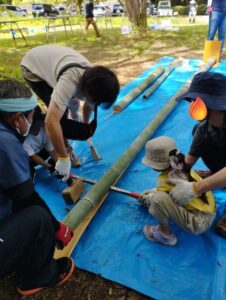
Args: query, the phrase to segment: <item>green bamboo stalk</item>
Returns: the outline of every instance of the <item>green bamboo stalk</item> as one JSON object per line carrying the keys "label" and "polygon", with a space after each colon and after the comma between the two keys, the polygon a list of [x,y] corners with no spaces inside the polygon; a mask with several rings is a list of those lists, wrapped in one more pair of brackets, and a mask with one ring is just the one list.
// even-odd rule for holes
{"label": "green bamboo stalk", "polygon": [[[179,90],[168,102],[159,112],[154,118],[134,141],[124,153],[101,178],[85,195],[78,203],[69,213],[64,220],[64,223],[70,227],[75,229],[86,217],[91,210],[98,205],[98,204],[106,195],[109,191],[109,187],[114,185],[119,179],[146,143],[170,114],[177,105],[175,99],[187,91],[193,78],[196,73],[179,89]],[[214,56],[206,63],[201,67],[197,73],[200,72],[206,71],[213,66],[216,62],[216,58]]]}
{"label": "green bamboo stalk", "polygon": [[178,59],[170,63],[168,68],[166,72],[152,85],[150,89],[149,88],[143,96],[143,99],[146,100],[150,97],[150,95],[154,93],[154,92],[161,84],[171,73],[175,68],[182,64],[183,60],[182,59]]}
{"label": "green bamboo stalk", "polygon": [[160,66],[149,76],[140,84],[134,89],[119,101],[113,108],[113,113],[119,113],[124,110],[127,106],[137,98],[144,90],[160,76],[165,72],[165,68],[162,66]]}

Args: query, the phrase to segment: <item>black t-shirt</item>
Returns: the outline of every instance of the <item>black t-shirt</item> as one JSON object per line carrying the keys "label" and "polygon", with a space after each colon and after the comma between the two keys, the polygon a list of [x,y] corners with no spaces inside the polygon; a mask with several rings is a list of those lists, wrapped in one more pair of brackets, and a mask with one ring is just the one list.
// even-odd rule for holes
{"label": "black t-shirt", "polygon": [[86,5],[86,18],[93,18],[94,17],[93,12],[93,3],[89,3],[87,4]]}
{"label": "black t-shirt", "polygon": [[202,153],[204,153],[208,152],[209,147],[217,149],[224,150],[226,156],[226,130],[222,130],[214,127],[206,121],[200,123],[195,132],[189,152],[190,155],[196,157],[202,157]]}

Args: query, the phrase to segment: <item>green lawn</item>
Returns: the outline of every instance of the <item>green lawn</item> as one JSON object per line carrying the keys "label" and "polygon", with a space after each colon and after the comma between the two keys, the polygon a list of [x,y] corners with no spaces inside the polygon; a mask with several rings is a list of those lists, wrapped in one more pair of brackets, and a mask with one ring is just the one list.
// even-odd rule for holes
{"label": "green lawn", "polygon": [[[140,32],[136,31],[127,35],[122,35],[120,29],[121,25],[129,24],[127,18],[112,18],[113,26],[112,28],[109,23],[107,29],[103,20],[98,20],[102,36],[102,40],[96,40],[93,29],[89,29],[86,39],[84,39],[83,30],[82,31],[84,18],[71,18],[71,22],[78,25],[73,25],[74,33],[69,32],[67,36],[61,31],[57,31],[57,44],[70,46],[84,54],[90,60],[95,63],[107,65],[116,65],[127,60],[132,60],[138,57],[145,59],[146,56],[149,60],[155,60],[168,53],[171,55],[176,55],[177,49],[185,47],[186,51],[197,52],[197,58],[201,53],[207,33],[207,25],[202,22],[191,25],[188,22],[188,18],[176,17],[172,19],[172,26],[179,26],[179,32],[169,31],[155,31],[149,30]],[[12,38],[9,33],[5,34],[0,34],[0,74],[22,80],[19,68],[19,63],[25,52],[29,49],[36,46],[49,43],[54,43],[54,37],[50,36],[48,42],[44,31],[47,21],[34,20],[27,22],[20,22],[20,28],[25,26],[29,29],[33,29],[37,32],[26,35],[29,46],[26,46],[23,40],[18,38],[16,40],[17,45],[15,48]],[[161,18],[148,18],[148,24],[160,22]],[[164,21],[168,20],[165,17]]]}

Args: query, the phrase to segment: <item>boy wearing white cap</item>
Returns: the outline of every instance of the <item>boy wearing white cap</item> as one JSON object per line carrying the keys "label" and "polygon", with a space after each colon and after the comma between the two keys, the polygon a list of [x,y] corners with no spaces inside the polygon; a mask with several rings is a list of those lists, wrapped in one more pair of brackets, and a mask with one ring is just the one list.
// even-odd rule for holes
{"label": "boy wearing white cap", "polygon": [[169,228],[168,223],[169,219],[173,220],[179,227],[196,235],[205,232],[211,225],[215,216],[215,202],[212,194],[208,192],[201,198],[194,198],[187,202],[178,200],[176,201],[171,197],[169,193],[174,186],[168,182],[169,180],[180,179],[188,180],[190,175],[183,160],[184,156],[176,149],[176,145],[173,139],[164,136],[153,139],[146,143],[146,154],[142,161],[145,164],[157,171],[161,172],[158,178],[158,184],[156,188],[151,190],[145,191],[141,194],[140,202],[147,207],[151,215],[158,221],[158,225],[145,225],[143,230],[145,235],[149,240],[163,244],[172,246],[177,243],[177,238],[173,232]]}

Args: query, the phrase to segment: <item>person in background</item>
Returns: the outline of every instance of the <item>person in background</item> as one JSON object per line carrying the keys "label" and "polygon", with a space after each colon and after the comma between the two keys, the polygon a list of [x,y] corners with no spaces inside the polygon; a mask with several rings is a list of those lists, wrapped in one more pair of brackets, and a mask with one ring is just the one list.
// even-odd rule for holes
{"label": "person in background", "polygon": [[72,259],[67,257],[63,257],[57,260],[53,258],[56,243],[62,248],[68,244],[73,235],[73,231],[68,227],[56,219],[45,202],[35,190],[31,179],[28,156],[22,145],[24,139],[27,135],[31,126],[35,107],[37,104],[37,99],[25,85],[19,82],[12,80],[0,80],[0,134],[1,138],[0,149],[0,261],[0,279],[15,273],[17,277],[16,289],[23,296],[31,295],[41,290],[46,287],[50,287],[62,284],[70,278],[75,267]]}
{"label": "person in background", "polygon": [[195,0],[191,0],[189,3],[189,22],[191,23],[195,23],[195,19],[197,14],[197,5]]}
{"label": "person in background", "polygon": [[[192,167],[199,158],[201,157],[210,172],[208,177],[198,182],[188,182],[181,180],[172,181],[176,186],[171,192],[172,197],[178,201],[188,201],[194,197],[197,197],[208,191],[211,191],[218,188],[226,187],[226,110],[226,77],[220,73],[202,72],[195,75],[188,91],[184,94],[177,98],[177,101],[184,99],[191,102],[189,110],[192,117],[197,120],[202,121],[196,128],[190,149],[188,154],[185,158],[185,162]],[[226,237],[226,214],[219,221],[216,227],[216,232],[221,236]]]}
{"label": "person in background", "polygon": [[[83,55],[68,47],[53,45],[42,45],[29,50],[22,59],[21,64],[22,74],[31,88],[37,95],[47,105],[47,112],[45,120],[45,124],[46,132],[56,151],[58,156],[56,164],[56,169],[65,182],[69,176],[71,165],[70,156],[67,151],[64,139],[79,140],[86,140],[94,134],[97,126],[97,107],[100,105],[106,109],[110,108],[116,100],[120,87],[117,77],[110,69],[102,66],[93,66]],[[68,118],[68,107],[74,98],[84,101],[83,110],[83,123],[72,120]],[[90,123],[89,119],[94,110],[94,118]]]}
{"label": "person in background", "polygon": [[157,171],[161,172],[158,178],[158,182],[156,188],[142,192],[141,194],[140,201],[146,207],[150,213],[157,221],[159,225],[145,225],[143,231],[148,240],[170,246],[174,246],[177,242],[177,238],[168,225],[169,220],[171,220],[183,229],[197,235],[206,231],[211,225],[215,216],[215,203],[214,198],[209,195],[205,195],[204,197],[195,197],[186,202],[178,198],[176,202],[168,193],[175,187],[167,182],[170,179],[180,179],[188,181],[190,180],[190,170],[184,161],[184,155],[178,151],[174,140],[166,136],[162,136],[157,138],[153,139],[146,143],[146,154],[142,161],[146,165]]}
{"label": "person in background", "polygon": [[102,37],[101,36],[99,32],[99,30],[96,23],[94,19],[93,8],[94,10],[93,0],[88,0],[90,1],[86,4],[85,9],[86,20],[85,31],[85,36],[87,33],[89,25],[92,25],[95,31],[96,37],[98,38]]}
{"label": "person in background", "polygon": [[222,42],[221,49],[221,54],[222,54],[226,32],[226,0],[208,0],[207,5],[207,13],[209,16],[209,23],[208,36],[208,40],[214,40],[214,38],[217,32],[218,32],[218,40]]}

